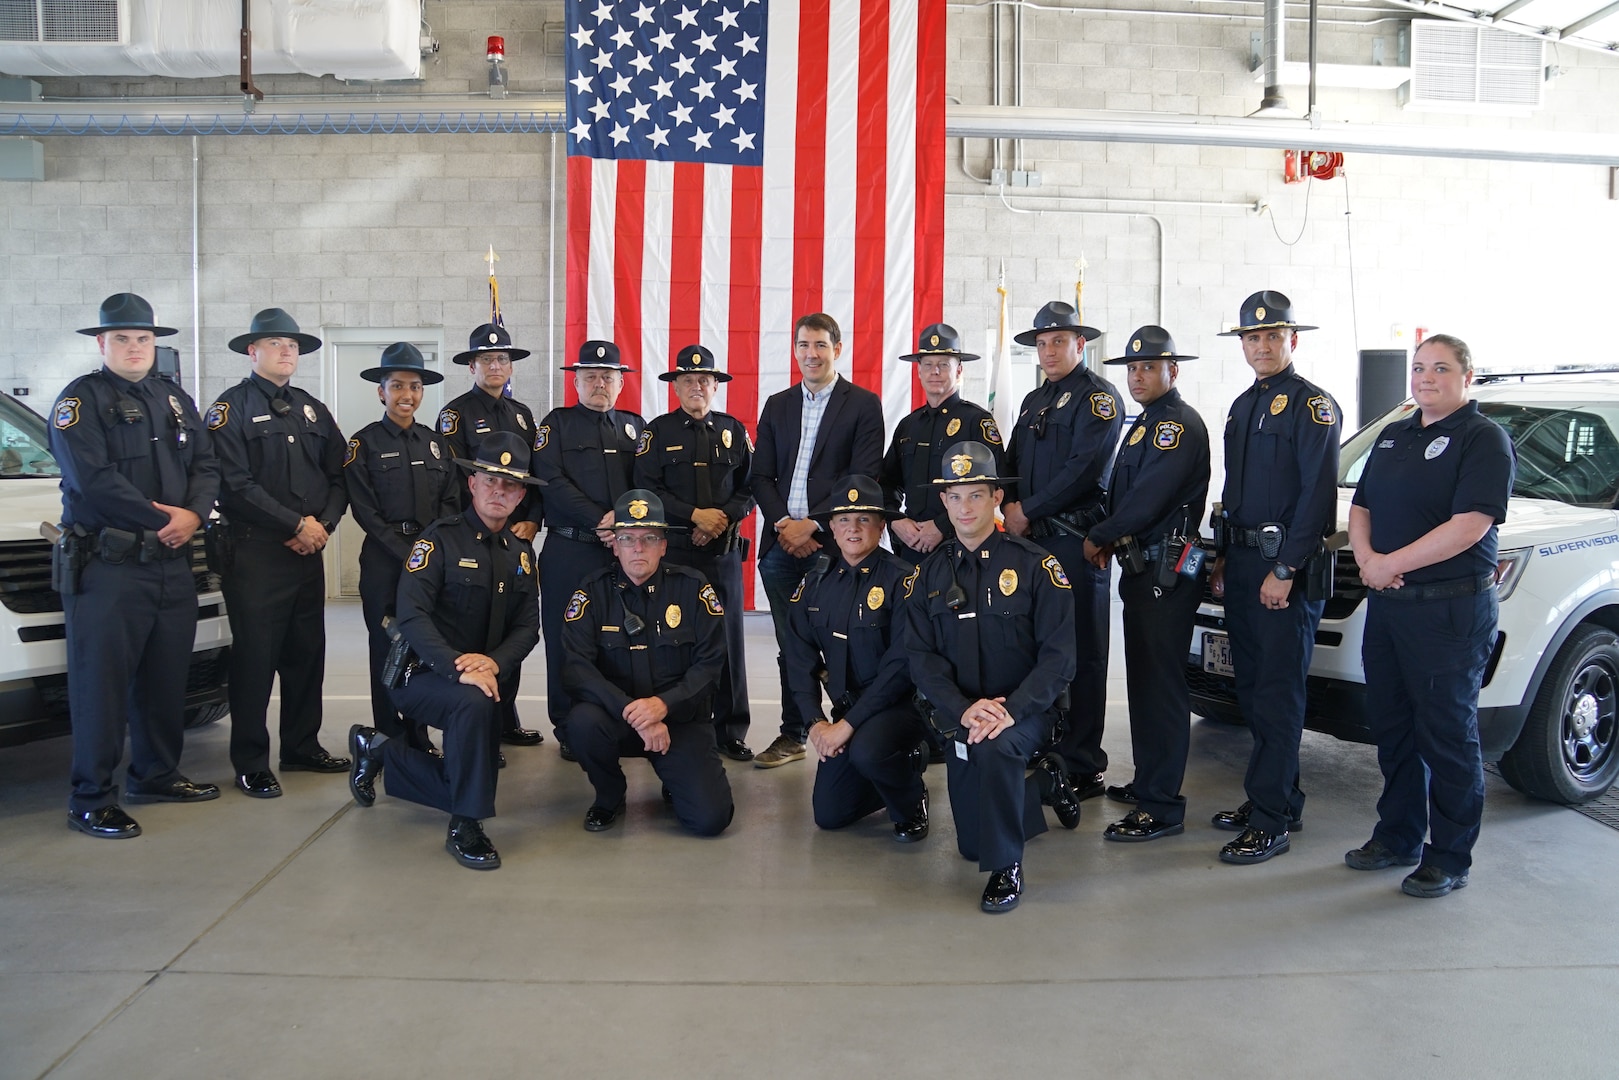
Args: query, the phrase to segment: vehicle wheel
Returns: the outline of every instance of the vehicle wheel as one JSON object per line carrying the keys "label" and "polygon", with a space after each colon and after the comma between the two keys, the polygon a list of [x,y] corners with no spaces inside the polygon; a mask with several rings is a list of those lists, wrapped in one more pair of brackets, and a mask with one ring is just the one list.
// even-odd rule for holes
{"label": "vehicle wheel", "polygon": [[1619,720],[1619,636],[1604,627],[1588,625],[1577,628],[1559,651],[1534,702],[1518,741],[1500,760],[1501,773],[1512,787],[1530,796],[1565,804],[1584,803],[1605,794],[1619,775],[1619,741],[1616,737],[1616,724]]}
{"label": "vehicle wheel", "polygon": [[218,721],[228,715],[229,711],[228,703],[213,703],[189,708],[185,712],[185,729],[190,730],[199,728]]}

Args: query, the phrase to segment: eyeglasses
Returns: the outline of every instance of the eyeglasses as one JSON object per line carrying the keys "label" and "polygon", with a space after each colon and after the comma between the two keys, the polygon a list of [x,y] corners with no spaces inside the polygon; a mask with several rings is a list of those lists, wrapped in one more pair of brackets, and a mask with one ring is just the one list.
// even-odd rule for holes
{"label": "eyeglasses", "polygon": [[614,540],[616,545],[620,547],[637,550],[656,546],[664,542],[664,537],[660,535],[654,535],[621,533],[615,535]]}

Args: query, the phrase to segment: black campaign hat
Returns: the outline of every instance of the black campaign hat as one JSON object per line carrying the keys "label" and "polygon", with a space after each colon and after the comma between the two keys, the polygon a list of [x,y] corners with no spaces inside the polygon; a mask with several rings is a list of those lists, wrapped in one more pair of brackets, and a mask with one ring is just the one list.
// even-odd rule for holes
{"label": "black campaign hat", "polygon": [[838,481],[833,488],[832,494],[811,514],[813,518],[824,521],[839,514],[859,512],[876,513],[890,520],[900,518],[902,514],[885,506],[882,489],[875,480],[865,474],[851,474]]}
{"label": "black campaign hat", "polygon": [[1060,330],[1071,330],[1080,334],[1084,341],[1093,340],[1100,336],[1100,330],[1078,323],[1078,312],[1073,306],[1061,301],[1051,301],[1044,305],[1036,314],[1033,328],[1015,335],[1014,339],[1017,343],[1028,346],[1035,346],[1037,337],[1043,333]]}
{"label": "black campaign hat", "polygon": [[576,364],[562,366],[562,371],[574,371],[582,369],[609,369],[628,373],[634,370],[622,364],[620,358],[620,351],[617,345],[610,341],[592,339],[584,342],[580,347]]}
{"label": "black campaign hat", "polygon": [[1290,299],[1284,294],[1271,290],[1264,290],[1253,294],[1243,301],[1238,323],[1217,336],[1240,336],[1244,333],[1260,329],[1287,328],[1297,331],[1315,330],[1319,327],[1295,323]]}
{"label": "black campaign hat", "polygon": [[469,349],[452,357],[452,362],[461,365],[468,365],[481,354],[492,352],[505,352],[513,362],[532,355],[529,350],[514,348],[511,344],[511,338],[505,328],[491,323],[480,326],[469,335]]}
{"label": "black campaign hat", "polygon": [[654,528],[679,531],[685,531],[683,526],[674,525],[668,522],[663,502],[659,496],[650,490],[638,488],[628,490],[614,502],[612,529],[649,529]]}
{"label": "black campaign hat", "polygon": [[249,332],[231,339],[229,345],[230,351],[246,355],[248,345],[257,340],[268,337],[284,337],[293,339],[298,343],[300,355],[320,349],[322,342],[320,338],[301,332],[298,324],[288,312],[279,308],[269,308],[258,312],[251,321]]}
{"label": "black campaign hat", "polygon": [[478,448],[475,461],[454,457],[455,463],[469,472],[479,471],[504,478],[518,481],[530,486],[543,486],[546,482],[529,474],[530,455],[529,442],[510,432],[496,432],[483,439]]}
{"label": "black campaign hat", "polygon": [[128,329],[148,330],[156,337],[170,336],[178,333],[178,329],[154,325],[154,311],[149,302],[139,295],[125,292],[111,295],[102,302],[98,314],[99,326],[77,330],[80,334],[95,336],[111,330]]}
{"label": "black campaign hat", "polygon": [[979,359],[980,355],[963,352],[960,348],[960,336],[954,327],[947,324],[939,323],[925,327],[919,335],[916,353],[899,356],[900,361],[916,362],[926,357],[937,356],[952,357],[959,361],[970,361]]}
{"label": "black campaign hat", "polygon": [[1139,328],[1134,333],[1124,356],[1102,361],[1107,365],[1123,365],[1133,362],[1155,360],[1168,360],[1176,362],[1197,359],[1193,354],[1179,354],[1170,333],[1162,327],[1148,324]]}
{"label": "black campaign hat", "polygon": [[708,374],[714,376],[718,382],[730,382],[733,376],[719,370],[713,353],[702,345],[694,344],[683,347],[677,355],[673,370],[658,375],[660,381],[671,382],[681,374]]}
{"label": "black campaign hat", "polygon": [[1019,477],[996,475],[996,464],[994,455],[988,446],[978,441],[969,440],[956,443],[945,450],[942,460],[941,475],[933,480],[933,484],[940,486],[971,483],[985,483],[1000,485]]}
{"label": "black campaign hat", "polygon": [[390,345],[382,352],[379,365],[362,371],[360,377],[368,381],[379,383],[384,382],[389,372],[408,372],[418,374],[424,385],[432,385],[443,381],[442,373],[426,368],[424,355],[410,342],[397,342]]}

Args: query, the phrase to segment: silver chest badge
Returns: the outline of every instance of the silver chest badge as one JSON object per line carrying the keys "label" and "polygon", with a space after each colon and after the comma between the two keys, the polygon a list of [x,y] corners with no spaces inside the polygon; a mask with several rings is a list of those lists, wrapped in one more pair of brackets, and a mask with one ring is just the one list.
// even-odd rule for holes
{"label": "silver chest badge", "polygon": [[1425,460],[1432,460],[1442,454],[1451,442],[1449,436],[1440,436],[1432,441],[1427,447],[1424,454]]}

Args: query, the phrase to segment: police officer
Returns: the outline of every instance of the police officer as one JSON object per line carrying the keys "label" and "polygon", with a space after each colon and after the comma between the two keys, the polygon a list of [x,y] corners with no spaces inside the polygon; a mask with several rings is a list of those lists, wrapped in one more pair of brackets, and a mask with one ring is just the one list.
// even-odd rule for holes
{"label": "police officer", "polygon": [[400,630],[416,656],[404,682],[393,689],[393,703],[406,716],[443,730],[442,759],[369,727],[350,728],[351,790],[359,806],[374,805],[376,778],[385,774],[386,793],[451,814],[445,847],[461,865],[482,871],[500,867],[500,856],[482,829],[482,820],[493,815],[498,772],[500,701],[512,692],[513,677],[538,640],[536,562],[532,546],[507,527],[537,480],[530,476],[528,440],[499,431],[481,441],[476,460],[455,459],[468,473],[469,509],[430,524],[413,543],[400,578],[397,603]]}
{"label": "police officer", "polygon": [[385,408],[385,417],[357,432],[349,442],[343,473],[352,516],[366,533],[360,556],[360,595],[368,632],[373,726],[390,736],[418,740],[416,725],[404,725],[380,677],[390,643],[381,621],[396,613],[395,601],[401,570],[416,538],[429,523],[460,511],[462,485],[451,464],[454,455],[446,439],[414,421],[425,386],[440,383],[443,375],[427,368],[421,352],[408,342],[397,342],[384,349],[379,365],[361,372],[361,378],[379,384],[378,395]]}
{"label": "police officer", "polygon": [[547,536],[541,552],[541,614],[545,643],[549,713],[564,760],[575,760],[564,727],[571,699],[562,679],[562,613],[577,585],[596,571],[612,565],[613,508],[621,495],[632,487],[633,461],[645,423],[638,413],[614,409],[628,367],[621,363],[618,347],[609,341],[589,340],[580,347],[577,364],[562,367],[573,373],[578,403],[551,411],[535,433],[535,473],[547,482]]}
{"label": "police officer", "polygon": [[1370,589],[1363,648],[1368,711],[1385,783],[1371,840],[1345,855],[1346,864],[1362,871],[1421,863],[1402,883],[1403,893],[1432,899],[1466,886],[1483,811],[1484,786],[1476,704],[1497,628],[1497,525],[1505,520],[1514,477],[1514,454],[1509,436],[1466,396],[1473,377],[1470,348],[1458,338],[1442,334],[1427,337],[1412,356],[1411,389],[1418,410],[1382,430],[1358,482],[1350,511],[1349,534],[1362,579]]}
{"label": "police officer", "polygon": [[995,513],[1003,501],[1003,484],[1016,478],[996,475],[993,452],[983,443],[965,442],[948,447],[938,483],[956,535],[923,562],[907,615],[908,650],[912,679],[933,710],[935,726],[951,740],[946,754],[950,797],[960,853],[991,873],[980,903],[989,914],[1011,910],[1018,904],[1023,886],[1021,866],[1025,841],[1046,830],[1038,785],[1025,774],[1029,761],[1051,737],[1060,696],[1072,680],[1075,665],[1072,590],[1059,560],[1025,539],[995,529]]}
{"label": "police officer", "polygon": [[342,473],[346,444],[325,404],[290,383],[302,354],[318,350],[321,339],[301,332],[292,316],[278,307],[257,312],[248,332],[231,340],[229,348],[250,358],[253,373],[221,395],[206,414],[221,463],[220,511],[229,519],[234,546],[233,564],[223,571],[223,589],[233,636],[230,667],[231,755],[238,789],[253,798],[278,798],[283,791],[269,764],[268,701],[276,675],[281,678],[280,765],[284,771],[346,772],[350,761],[330,755],[319,743],[325,656],[325,579],[322,552],[348,501]]}
{"label": "police officer", "polygon": [[744,647],[742,567],[744,551],[739,527],[754,505],[749,482],[754,447],[742,422],[711,407],[720,385],[732,377],[718,369],[713,353],[701,344],[681,348],[672,371],[659,374],[660,381],[672,382],[680,407],[649,421],[640,438],[634,464],[634,484],[660,495],[672,523],[686,527],[669,533],[667,562],[696,568],[715,588],[725,609],[726,667],[713,699],[713,719],[719,752],[734,761],[750,761],[755,754],[744,742],[750,721]]}
{"label": "police officer", "polygon": [[51,410],[50,448],[61,469],[64,538],[54,553],[56,582],[64,604],[73,746],[68,824],[96,838],[138,837],[142,829],[119,805],[114,773],[120,762],[127,725],[132,753],[124,795],[127,803],[204,801],[219,797],[217,785],[189,781],[179,770],[184,728],[185,687],[198,612],[191,558],[193,536],[211,510],[219,485],[217,461],[192,399],[182,388],[152,375],[156,338],[178,332],[155,324],[152,307],[139,295],[119,292],[101,303],[98,325],[77,332],[96,337],[104,367],[69,383]]}
{"label": "police officer", "polygon": [[1179,362],[1197,358],[1179,353],[1170,334],[1162,326],[1148,325],[1135,330],[1124,356],[1104,361],[1110,365],[1127,365],[1127,389],[1141,410],[1114,462],[1105,519],[1092,526],[1084,543],[1087,559],[1101,564],[1114,552],[1119,558],[1130,732],[1136,772],[1132,783],[1107,789],[1109,797],[1138,807],[1104,830],[1104,839],[1137,843],[1184,832],[1185,798],[1180,794],[1189,748],[1191,703],[1183,669],[1202,590],[1195,555],[1189,577],[1176,572],[1202,522],[1210,475],[1209,439],[1204,422],[1175,389]]}
{"label": "police officer", "polygon": [[1008,493],[1004,511],[1007,531],[1029,538],[1057,557],[1072,581],[1077,665],[1070,688],[1071,707],[1060,749],[1081,800],[1104,794],[1107,757],[1102,747],[1110,632],[1109,611],[1110,569],[1085,560],[1083,535],[1088,522],[1101,515],[1109,466],[1118,443],[1122,421],[1115,385],[1083,366],[1084,343],[1099,337],[1100,331],[1080,324],[1074,307],[1056,300],[1037,311],[1033,329],[1015,335],[1017,343],[1035,346],[1045,382],[1024,398],[1009,449],[1006,468],[1020,477]]}
{"label": "police officer", "polygon": [[1238,325],[1220,336],[1240,336],[1245,359],[1257,379],[1233,404],[1226,422],[1223,516],[1215,531],[1224,534],[1223,557],[1217,560],[1211,583],[1216,596],[1224,596],[1238,701],[1255,741],[1244,785],[1248,799],[1238,809],[1215,814],[1213,825],[1242,835],[1221,849],[1220,859],[1235,864],[1258,863],[1289,850],[1290,832],[1301,824],[1304,794],[1300,788],[1298,755],[1305,708],[1306,679],[1325,599],[1309,600],[1303,570],[1336,528],[1336,492],[1340,422],[1337,404],[1327,392],[1300,376],[1291,362],[1299,332],[1316,328],[1296,323],[1288,296],[1267,289],[1244,300]]}
{"label": "police officer", "polygon": [[[457,458],[473,459],[484,439],[496,432],[510,432],[529,443],[536,437],[536,425],[531,408],[506,393],[514,363],[531,355],[531,351],[514,347],[505,327],[490,323],[475,328],[469,336],[469,349],[452,357],[452,363],[469,367],[475,386],[444,406],[439,412],[437,426]],[[522,728],[516,710],[516,696],[521,683],[513,683],[512,694],[502,700],[501,741],[511,745],[536,745],[544,741],[541,731]],[[530,490],[509,528],[520,538],[533,543],[544,515],[543,497],[537,488]],[[466,505],[465,490],[461,490],[462,505]],[[520,671],[511,675],[520,680]]]}
{"label": "police officer", "polygon": [[730,824],[734,810],[729,784],[715,746],[709,700],[721,676],[725,653],[723,609],[715,589],[695,569],[663,563],[670,524],[658,495],[646,489],[630,489],[616,499],[611,522],[616,563],[593,574],[570,596],[563,618],[564,680],[572,700],[565,724],[573,749],[596,791],[583,827],[593,833],[611,828],[625,813],[626,779],[619,760],[625,756],[648,757],[681,824],[696,835],[715,836]]}
{"label": "police officer", "polygon": [[959,333],[951,326],[940,323],[922,329],[915,354],[901,355],[900,360],[915,363],[927,403],[900,420],[883,461],[881,481],[891,505],[904,511],[889,523],[894,553],[917,565],[950,534],[949,520],[934,485],[947,444],[971,438],[992,447],[999,472],[1002,438],[993,417],[985,408],[960,398],[963,362],[980,359],[978,355],[961,351]]}
{"label": "police officer", "polygon": [[[926,838],[929,828],[927,791],[921,776],[924,724],[914,705],[903,630],[918,571],[916,565],[879,548],[884,522],[898,514],[885,508],[882,488],[872,478],[856,474],[839,480],[836,491],[814,514],[836,546],[838,555],[824,554],[790,599],[787,663],[790,684],[803,716],[812,717],[807,740],[819,761],[814,780],[813,805],[815,824],[824,829],[841,829],[886,806],[897,842],[910,843]],[[832,710],[823,709],[821,670]]]}

